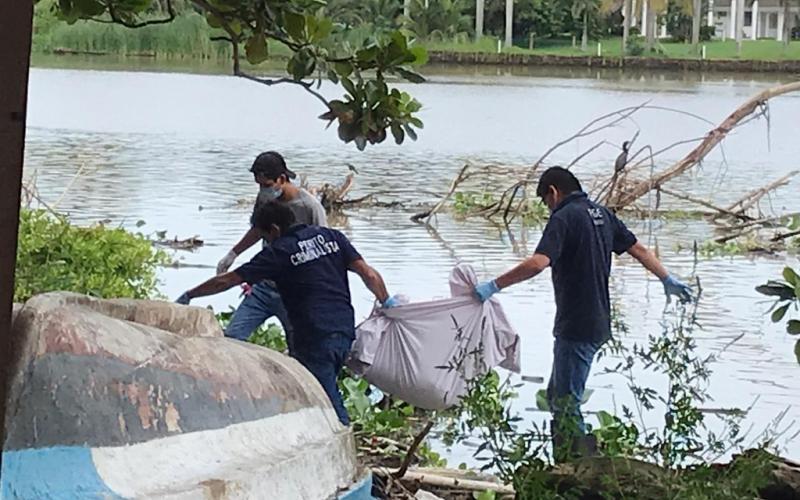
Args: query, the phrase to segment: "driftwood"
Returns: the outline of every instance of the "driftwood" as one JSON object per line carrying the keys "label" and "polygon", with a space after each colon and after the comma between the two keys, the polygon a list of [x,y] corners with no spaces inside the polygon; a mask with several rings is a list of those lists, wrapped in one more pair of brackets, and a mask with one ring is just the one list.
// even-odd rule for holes
{"label": "driftwood", "polygon": [[682,159],[670,167],[650,178],[638,182],[622,190],[617,199],[610,203],[612,208],[620,208],[631,204],[652,190],[681,175],[699,163],[726,137],[728,133],[760,108],[764,107],[769,99],[782,95],[800,90],[800,81],[767,89],[752,97],[732,113],[715,128],[708,133],[703,141]]}
{"label": "driftwood", "polygon": [[484,479],[481,475],[474,479],[475,473],[468,471],[463,471],[421,468],[409,470],[402,476],[397,477],[397,470],[380,467],[372,468],[373,474],[383,478],[390,477],[396,482],[403,483],[407,489],[415,491],[421,487],[428,489],[435,489],[438,495],[444,498],[452,498],[452,496],[442,492],[442,490],[460,493],[465,492],[478,492],[491,491],[497,493],[500,498],[506,497],[513,497],[515,493],[513,487],[494,481]]}

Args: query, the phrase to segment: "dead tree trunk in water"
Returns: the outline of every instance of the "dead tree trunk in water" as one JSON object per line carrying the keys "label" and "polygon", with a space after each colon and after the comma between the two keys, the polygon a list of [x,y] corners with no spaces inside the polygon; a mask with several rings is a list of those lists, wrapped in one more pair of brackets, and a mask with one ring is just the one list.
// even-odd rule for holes
{"label": "dead tree trunk in water", "polygon": [[733,129],[744,119],[753,113],[770,99],[788,93],[800,91],[800,81],[788,84],[768,89],[751,98],[731,114],[718,126],[707,134],[704,140],[687,155],[672,166],[649,179],[640,181],[631,186],[620,189],[620,193],[610,205],[617,209],[627,207],[650,191],[679,176],[703,160],[726,136]]}

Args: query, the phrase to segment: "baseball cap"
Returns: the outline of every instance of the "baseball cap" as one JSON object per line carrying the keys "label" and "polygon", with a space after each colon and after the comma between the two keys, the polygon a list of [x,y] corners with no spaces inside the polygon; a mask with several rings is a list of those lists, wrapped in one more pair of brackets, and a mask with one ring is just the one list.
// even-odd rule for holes
{"label": "baseball cap", "polygon": [[278,153],[274,151],[268,151],[260,154],[256,157],[250,169],[251,173],[263,175],[271,179],[275,179],[284,174],[289,179],[296,179],[296,174],[286,167],[284,158]]}

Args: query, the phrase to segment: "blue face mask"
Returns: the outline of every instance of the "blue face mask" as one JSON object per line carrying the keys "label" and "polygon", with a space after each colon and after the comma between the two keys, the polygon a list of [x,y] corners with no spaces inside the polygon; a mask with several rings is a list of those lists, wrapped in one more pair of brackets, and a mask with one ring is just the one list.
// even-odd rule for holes
{"label": "blue face mask", "polygon": [[278,187],[261,187],[259,193],[259,198],[266,202],[274,201],[281,197],[283,193],[282,188]]}

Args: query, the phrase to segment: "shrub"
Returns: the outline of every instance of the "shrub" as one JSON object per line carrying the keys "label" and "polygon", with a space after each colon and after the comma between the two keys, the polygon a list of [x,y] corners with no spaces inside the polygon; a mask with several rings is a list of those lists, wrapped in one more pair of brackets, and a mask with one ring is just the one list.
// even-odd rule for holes
{"label": "shrub", "polygon": [[52,291],[69,291],[107,298],[150,298],[156,295],[158,282],[156,275],[158,267],[167,263],[167,255],[162,251],[155,249],[150,241],[141,234],[133,234],[121,228],[111,228],[101,225],[82,227],[71,224],[67,217],[53,215],[47,211],[22,209],[20,216],[19,237],[17,256],[14,301],[22,302],[37,294]]}

